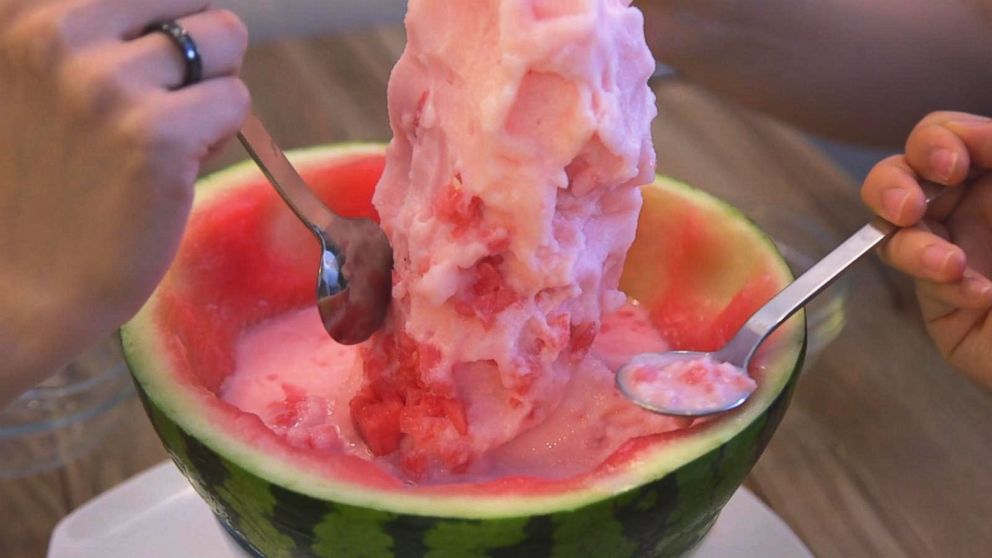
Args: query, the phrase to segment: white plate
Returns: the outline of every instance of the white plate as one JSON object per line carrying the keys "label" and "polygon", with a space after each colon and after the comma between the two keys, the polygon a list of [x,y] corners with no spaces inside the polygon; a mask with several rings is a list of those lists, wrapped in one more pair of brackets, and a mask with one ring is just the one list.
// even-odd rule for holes
{"label": "white plate", "polygon": [[[193,557],[216,558],[247,558],[216,521],[208,508],[170,461],[161,464],[127,481],[92,500],[62,520],[54,531],[49,547],[48,558],[183,558]],[[692,558],[813,558],[811,554],[787,525],[749,491],[741,489],[731,499],[711,532],[694,554]]]}

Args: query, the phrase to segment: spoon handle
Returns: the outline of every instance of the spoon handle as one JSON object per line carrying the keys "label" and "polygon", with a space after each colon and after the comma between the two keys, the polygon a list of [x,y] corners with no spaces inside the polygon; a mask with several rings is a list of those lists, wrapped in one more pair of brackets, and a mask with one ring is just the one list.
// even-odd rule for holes
{"label": "spoon handle", "polygon": [[337,218],[320,200],[301,177],[259,119],[255,115],[250,114],[237,135],[238,139],[286,203],[303,223],[309,227],[322,243],[326,241],[321,232],[329,229],[335,222]]}
{"label": "spoon handle", "polygon": [[[896,231],[898,227],[878,217],[859,230],[776,295],[747,320],[742,328],[721,351],[724,361],[740,364],[748,362],[760,344],[780,325],[827,287],[851,266],[882,241]],[[930,183],[922,183],[928,205],[950,188]]]}

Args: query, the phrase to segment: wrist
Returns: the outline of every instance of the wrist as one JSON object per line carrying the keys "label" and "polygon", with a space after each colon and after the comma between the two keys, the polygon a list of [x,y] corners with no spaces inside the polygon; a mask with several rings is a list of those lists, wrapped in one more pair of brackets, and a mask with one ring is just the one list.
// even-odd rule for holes
{"label": "wrist", "polygon": [[60,369],[71,357],[70,349],[59,334],[58,323],[53,317],[58,315],[48,309],[51,305],[13,289],[4,289],[0,295],[0,406],[4,405],[24,391],[46,379]]}

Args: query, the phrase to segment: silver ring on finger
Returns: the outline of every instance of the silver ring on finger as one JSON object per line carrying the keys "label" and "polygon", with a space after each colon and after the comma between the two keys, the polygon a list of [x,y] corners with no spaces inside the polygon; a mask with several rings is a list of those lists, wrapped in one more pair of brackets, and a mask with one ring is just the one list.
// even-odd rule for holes
{"label": "silver ring on finger", "polygon": [[159,32],[164,34],[176,45],[185,64],[185,73],[181,87],[185,87],[202,81],[203,75],[203,61],[198,46],[188,31],[174,20],[169,20],[151,24],[146,30],[145,34]]}

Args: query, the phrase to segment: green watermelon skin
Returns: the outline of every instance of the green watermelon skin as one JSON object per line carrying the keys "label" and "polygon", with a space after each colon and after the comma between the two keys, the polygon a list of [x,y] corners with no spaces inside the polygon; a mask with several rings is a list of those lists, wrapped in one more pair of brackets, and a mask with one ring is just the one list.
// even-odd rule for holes
{"label": "green watermelon skin", "polygon": [[470,558],[677,557],[696,547],[716,520],[719,513],[755,463],[783,417],[799,374],[793,374],[783,391],[760,417],[728,442],[654,482],[576,510],[540,516],[482,520],[406,515],[368,509],[313,498],[275,485],[241,468],[186,433],[148,398],[139,382],[138,390],[149,417],[172,459],[235,539],[251,554],[267,558],[355,557],[360,558]]}

